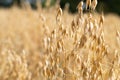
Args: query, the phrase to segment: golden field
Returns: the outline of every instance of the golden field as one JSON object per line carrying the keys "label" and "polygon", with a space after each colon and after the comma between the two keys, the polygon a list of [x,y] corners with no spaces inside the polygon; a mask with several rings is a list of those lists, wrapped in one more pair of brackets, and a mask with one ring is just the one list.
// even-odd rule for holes
{"label": "golden field", "polygon": [[[0,80],[120,80],[120,33],[119,35],[120,27],[120,17],[116,15],[112,14],[104,15],[104,19],[103,24],[100,21],[101,17],[100,19],[101,14],[94,12],[89,15],[88,13],[83,14],[82,17],[78,17],[78,13],[74,14],[68,13],[69,12],[63,10],[62,12],[58,13],[58,12],[57,8],[51,7],[53,8],[46,9],[32,10],[28,8],[29,9],[20,9],[16,7],[13,7],[9,9],[0,9]],[[94,26],[91,29],[90,26]],[[85,27],[88,26],[87,28]],[[95,28],[98,27],[97,29]]]}

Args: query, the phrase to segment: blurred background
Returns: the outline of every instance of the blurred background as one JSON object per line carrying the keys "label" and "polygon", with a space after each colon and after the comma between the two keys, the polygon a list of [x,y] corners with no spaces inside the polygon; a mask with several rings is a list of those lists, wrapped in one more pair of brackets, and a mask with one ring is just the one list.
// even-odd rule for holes
{"label": "blurred background", "polygon": [[[0,7],[5,8],[9,8],[13,6],[14,5],[18,5],[16,6],[21,7],[21,3],[24,2],[30,3],[30,5],[31,5],[33,9],[37,9],[37,4],[36,6],[37,3],[42,5],[43,8],[46,8],[46,2],[49,2],[49,7],[50,7],[54,6],[56,2],[59,2],[61,7],[64,9],[66,5],[69,6],[69,11],[73,13],[77,12],[76,11],[76,7],[81,0],[6,0],[0,0]],[[98,0],[99,4],[98,3],[96,11],[100,12],[103,11],[106,13],[110,13],[108,12],[113,13],[115,13],[120,15],[120,0]],[[82,0],[83,1],[85,2],[87,0]]]}

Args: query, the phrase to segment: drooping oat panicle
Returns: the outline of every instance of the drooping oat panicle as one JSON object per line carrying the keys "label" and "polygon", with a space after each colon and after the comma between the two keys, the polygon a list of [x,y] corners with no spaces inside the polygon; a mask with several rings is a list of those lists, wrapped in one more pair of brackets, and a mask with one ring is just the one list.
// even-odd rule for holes
{"label": "drooping oat panicle", "polygon": [[[107,36],[104,40],[103,28],[101,24],[101,28],[98,23],[103,24],[105,22],[104,21],[101,17],[101,20],[96,19],[98,15],[94,14],[93,15],[90,11],[87,16],[86,14],[81,17],[80,17],[82,12],[83,15],[82,8],[86,5],[83,5],[82,1],[79,5],[79,12],[75,17],[73,21],[74,14],[67,13],[64,15],[62,20],[60,20],[62,15],[62,11],[58,9],[58,24],[54,24],[57,20],[57,18],[54,22],[54,18],[56,18],[56,12],[52,6],[48,11],[48,9],[44,9],[40,8],[43,10],[37,12],[31,10],[32,14],[33,15],[26,15],[26,16],[22,14],[27,12],[23,12],[21,8],[20,13],[21,15],[17,16],[15,20],[13,21],[18,21],[16,20],[22,21],[17,17],[21,16],[19,17],[25,16],[22,23],[24,27],[23,27],[21,31],[21,27],[16,27],[16,22],[14,23],[15,25],[11,25],[10,28],[10,32],[9,29],[4,32],[5,31],[1,29],[4,26],[7,28],[7,25],[4,25],[1,24],[0,31],[0,65],[0,80],[40,80],[38,79],[45,80],[120,80],[119,74],[120,70],[120,60],[119,47],[118,50],[117,50],[116,45],[112,45],[111,40],[107,41],[109,42],[104,41],[107,40]],[[116,31],[116,37],[120,40],[119,36],[120,36],[120,35],[119,31]],[[93,8],[92,3],[91,6],[87,7],[87,9],[95,9],[95,4]],[[10,50],[17,51],[13,53],[8,51]],[[73,36],[74,37],[67,36],[68,34]],[[91,0],[93,4],[95,0]],[[17,9],[15,9],[15,13],[17,13]],[[39,20],[39,22],[35,21],[35,23],[34,20]],[[36,26],[39,26],[39,30],[38,27],[36,30]],[[29,22],[33,24],[28,25]],[[27,51],[27,54],[20,54],[22,53],[26,53]],[[110,38],[108,34],[108,39],[111,39]],[[113,47],[117,52],[112,49]],[[13,14],[9,14],[13,16],[15,15]],[[3,22],[7,22],[4,19]],[[87,31],[83,31],[84,28]],[[44,43],[42,43],[42,40],[44,40]],[[41,19],[38,19],[38,15],[39,17]],[[21,23],[22,22],[17,22],[17,23]],[[117,43],[117,44],[120,43],[120,41]],[[57,0],[55,1],[59,1],[61,0]],[[14,28],[11,26],[15,26]],[[24,26],[28,26],[27,28]],[[14,11],[11,12],[14,13]],[[68,32],[69,29],[69,34]]]}

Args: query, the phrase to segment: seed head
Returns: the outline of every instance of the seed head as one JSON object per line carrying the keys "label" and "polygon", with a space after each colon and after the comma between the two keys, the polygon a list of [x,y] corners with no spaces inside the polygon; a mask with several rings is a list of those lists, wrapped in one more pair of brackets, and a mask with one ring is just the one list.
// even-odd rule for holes
{"label": "seed head", "polygon": [[79,48],[82,48],[85,44],[87,40],[87,37],[84,35],[82,35],[80,41]]}
{"label": "seed head", "polygon": [[103,12],[100,17],[100,21],[99,24],[101,26],[102,25],[104,21],[104,17]]}
{"label": "seed head", "polygon": [[57,17],[56,15],[56,20],[57,22],[61,22],[62,13],[62,9],[60,8],[58,8]]}
{"label": "seed head", "polygon": [[91,0],[86,0],[86,11],[89,7],[90,9],[91,4]]}
{"label": "seed head", "polygon": [[60,7],[58,10],[58,15],[62,16],[62,9]]}
{"label": "seed head", "polygon": [[50,52],[53,52],[54,49],[51,45],[50,48]]}
{"label": "seed head", "polygon": [[120,35],[119,31],[116,31],[116,36],[119,37],[120,37]]}
{"label": "seed head", "polygon": [[65,6],[65,11],[69,11],[70,4],[68,3],[66,3]]}
{"label": "seed head", "polygon": [[63,29],[62,35],[64,36],[68,36],[68,32],[66,28],[64,31]]}
{"label": "seed head", "polygon": [[120,45],[120,35],[119,31],[116,31],[116,37],[118,45]]}
{"label": "seed head", "polygon": [[119,57],[118,51],[116,49],[115,51],[115,59],[118,59]]}
{"label": "seed head", "polygon": [[56,29],[54,29],[51,34],[52,38],[52,39],[56,39]]}
{"label": "seed head", "polygon": [[51,0],[46,0],[46,4],[45,4],[48,8],[50,6]]}
{"label": "seed head", "polygon": [[95,10],[95,9],[97,5],[97,0],[93,0],[91,4],[91,9],[94,10]]}
{"label": "seed head", "polygon": [[83,10],[82,6],[83,8],[83,1],[82,1],[78,4],[77,8],[80,15],[82,15]]}
{"label": "seed head", "polygon": [[73,20],[71,26],[72,31],[75,32],[75,29],[76,25],[75,20]]}
{"label": "seed head", "polygon": [[57,50],[61,52],[63,48],[63,44],[62,40],[61,40],[57,42]]}
{"label": "seed head", "polygon": [[62,32],[64,30],[64,26],[65,25],[61,24],[60,23],[59,32]]}

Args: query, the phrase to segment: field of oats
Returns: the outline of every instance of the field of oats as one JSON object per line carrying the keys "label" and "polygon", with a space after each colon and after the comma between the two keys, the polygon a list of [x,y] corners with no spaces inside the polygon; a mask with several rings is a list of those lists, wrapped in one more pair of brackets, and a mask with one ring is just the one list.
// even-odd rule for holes
{"label": "field of oats", "polygon": [[39,8],[38,10],[31,10],[30,8],[22,9],[15,7],[8,9],[0,9],[0,80],[120,80],[120,24],[120,17],[116,15],[110,14],[106,15],[102,14],[98,14],[97,12],[82,13],[81,8],[78,13],[74,14],[68,13],[67,10],[61,10],[61,8],[57,8],[53,7],[52,8],[44,9]]}

